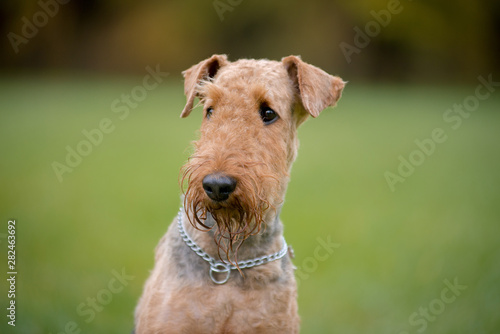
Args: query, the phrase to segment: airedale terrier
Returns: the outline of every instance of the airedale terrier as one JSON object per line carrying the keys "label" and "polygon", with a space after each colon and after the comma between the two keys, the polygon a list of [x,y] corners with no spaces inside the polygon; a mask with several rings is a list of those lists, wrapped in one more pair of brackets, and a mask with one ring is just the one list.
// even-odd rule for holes
{"label": "airedale terrier", "polygon": [[290,175],[291,166],[297,155],[298,144],[297,129],[309,116],[316,117],[328,106],[334,106],[341,96],[345,83],[340,79],[302,61],[298,56],[288,56],[279,61],[241,59],[231,63],[225,55],[214,55],[183,72],[187,102],[180,117],[187,117],[192,111],[195,98],[199,98],[204,111],[199,140],[194,143],[195,151],[182,170],[181,182],[184,186],[184,205],[156,249],[155,266],[146,284],[135,313],[136,334],[153,333],[283,333],[290,334],[299,332],[300,322],[297,303],[297,290],[293,266],[283,234],[283,225],[279,217]]}

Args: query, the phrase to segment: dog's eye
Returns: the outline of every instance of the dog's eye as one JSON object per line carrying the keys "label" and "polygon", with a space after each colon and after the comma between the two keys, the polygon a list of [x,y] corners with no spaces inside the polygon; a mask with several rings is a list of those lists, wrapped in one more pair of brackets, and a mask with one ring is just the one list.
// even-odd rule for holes
{"label": "dog's eye", "polygon": [[208,109],[207,107],[206,114],[207,119],[211,119],[209,118],[211,117],[213,112],[213,108],[211,107],[209,107]]}
{"label": "dog's eye", "polygon": [[268,125],[272,123],[278,119],[279,118],[277,113],[273,110],[270,108],[266,106],[262,107],[261,106],[260,113],[261,118],[265,125]]}

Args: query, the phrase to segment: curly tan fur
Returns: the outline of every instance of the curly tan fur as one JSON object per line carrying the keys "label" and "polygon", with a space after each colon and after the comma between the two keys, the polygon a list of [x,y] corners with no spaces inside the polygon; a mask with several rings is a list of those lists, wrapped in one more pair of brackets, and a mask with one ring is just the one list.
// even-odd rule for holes
{"label": "curly tan fur", "polygon": [[[298,148],[297,127],[310,116],[317,117],[324,108],[335,105],[341,95],[344,83],[340,78],[332,76],[294,56],[283,58],[281,62],[265,60],[241,60],[230,63],[225,55],[215,55],[184,71],[187,102],[180,117],[187,117],[192,111],[195,98],[199,98],[204,111],[199,140],[194,143],[195,151],[181,171],[181,183],[185,184],[183,222],[188,234],[202,249],[213,257],[233,263],[277,252],[282,246],[283,225],[278,216],[283,204],[292,164],[296,157]],[[155,266],[147,282],[136,310],[136,333],[288,333],[298,333],[300,321],[296,299],[297,291],[290,256],[255,267],[241,270],[241,275],[233,272],[227,284],[217,285],[209,279],[209,265],[189,248],[181,238],[175,220],[156,249]],[[237,181],[236,187],[227,200],[215,201],[208,197],[202,186],[203,177],[216,173],[222,173]],[[260,113],[261,108],[270,108],[278,114],[278,120],[268,125],[262,121]]]}

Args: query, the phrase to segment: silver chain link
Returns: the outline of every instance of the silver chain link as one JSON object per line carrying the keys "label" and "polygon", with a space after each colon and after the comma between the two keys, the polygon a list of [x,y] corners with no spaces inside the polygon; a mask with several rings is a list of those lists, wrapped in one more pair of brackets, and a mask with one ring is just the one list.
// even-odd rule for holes
{"label": "silver chain link", "polygon": [[[210,264],[210,268],[209,275],[213,282],[217,284],[223,284],[227,282],[229,278],[231,270],[236,270],[237,268],[234,264],[217,261],[200,248],[190,237],[187,233],[183,225],[183,208],[181,207],[178,214],[178,228],[181,236],[184,241],[197,255]],[[237,264],[240,269],[247,269],[280,259],[286,255],[288,251],[288,246],[284,237],[282,237],[283,245],[280,251],[272,254],[259,257],[254,259],[242,261],[238,261]],[[221,280],[217,280],[212,273],[226,273],[226,276]]]}

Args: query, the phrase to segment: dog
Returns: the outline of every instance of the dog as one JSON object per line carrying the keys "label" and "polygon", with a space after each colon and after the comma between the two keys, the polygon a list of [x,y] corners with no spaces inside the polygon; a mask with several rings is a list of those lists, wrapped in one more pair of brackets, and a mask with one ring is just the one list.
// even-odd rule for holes
{"label": "dog", "polygon": [[187,101],[180,117],[186,117],[192,112],[196,97],[204,109],[199,139],[194,143],[194,152],[180,172],[183,189],[183,206],[156,248],[155,265],[146,283],[135,313],[135,330],[137,334],[156,333],[239,333],[298,333],[300,328],[297,300],[297,286],[290,252],[283,235],[283,225],[279,216],[283,204],[292,165],[297,155],[298,146],[297,129],[311,115],[314,119],[327,107],[336,105],[341,96],[345,84],[343,80],[301,60],[299,56],[288,56],[279,61],[243,59],[231,63],[225,55],[214,55],[183,72],[185,80],[184,89]]}

